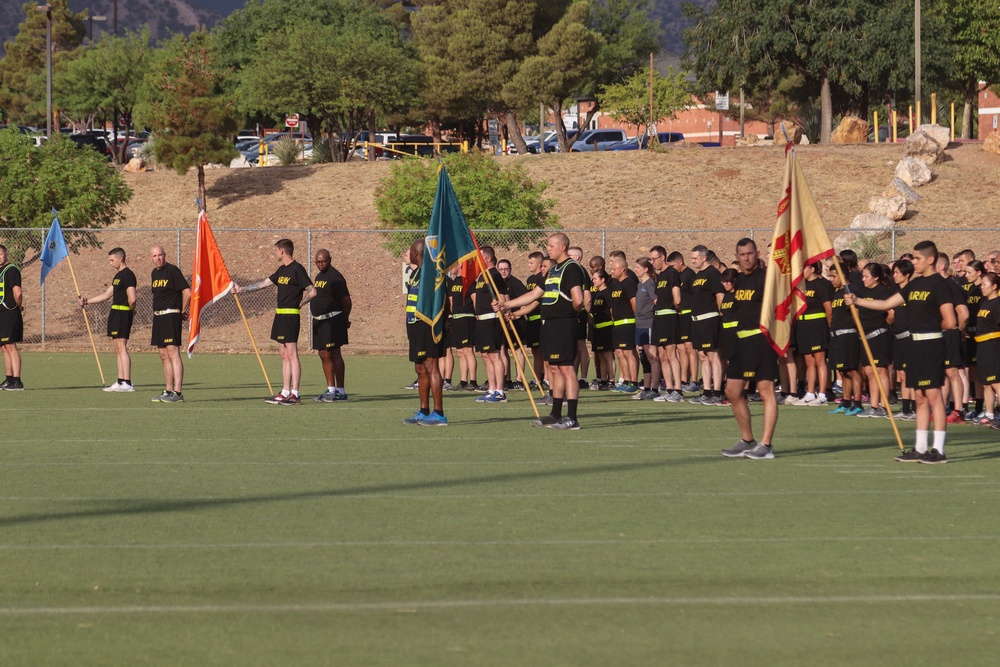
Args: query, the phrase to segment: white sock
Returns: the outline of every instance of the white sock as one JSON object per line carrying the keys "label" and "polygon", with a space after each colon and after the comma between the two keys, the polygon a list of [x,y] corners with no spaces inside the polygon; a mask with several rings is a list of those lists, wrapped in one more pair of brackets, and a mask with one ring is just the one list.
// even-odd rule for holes
{"label": "white sock", "polygon": [[337,388],[332,386],[328,386],[327,391],[331,393],[337,391]]}
{"label": "white sock", "polygon": [[333,387],[329,389],[334,393],[345,393],[344,389],[339,387]]}
{"label": "white sock", "polygon": [[916,430],[916,438],[915,449],[917,452],[922,454],[927,452],[928,448],[928,438],[929,432],[926,430]]}
{"label": "white sock", "polygon": [[946,433],[944,430],[940,431],[935,430],[933,440],[934,444],[933,448],[937,450],[939,453],[944,454],[944,450]]}
{"label": "white sock", "polygon": [[286,397],[290,395],[290,391],[288,389],[284,389],[284,387],[281,392],[280,392],[283,397]]}
{"label": "white sock", "polygon": [[818,396],[819,399],[825,401],[827,400],[827,396],[826,394],[821,392]]}
{"label": "white sock", "polygon": [[995,419],[995,414],[991,412],[986,412],[985,415],[985,417],[991,420]]}
{"label": "white sock", "polygon": [[810,401],[815,400],[816,396],[815,394],[811,392],[807,392],[804,397],[805,402],[806,401]]}
{"label": "white sock", "polygon": [[294,397],[299,397],[299,391],[297,390],[291,390],[291,395],[296,396]]}

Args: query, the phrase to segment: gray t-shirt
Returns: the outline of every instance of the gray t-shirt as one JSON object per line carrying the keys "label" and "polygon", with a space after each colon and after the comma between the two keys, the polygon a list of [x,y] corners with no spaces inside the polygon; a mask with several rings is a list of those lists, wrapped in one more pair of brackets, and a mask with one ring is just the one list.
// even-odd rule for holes
{"label": "gray t-shirt", "polygon": [[654,315],[654,302],[656,285],[655,281],[648,278],[637,286],[636,291],[635,306],[636,329],[652,327]]}

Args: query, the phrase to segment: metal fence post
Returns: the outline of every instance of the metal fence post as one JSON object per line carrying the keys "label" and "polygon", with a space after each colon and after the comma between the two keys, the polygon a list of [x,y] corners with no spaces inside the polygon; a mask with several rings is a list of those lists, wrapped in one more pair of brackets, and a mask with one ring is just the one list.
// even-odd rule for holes
{"label": "metal fence post", "polygon": [[[312,228],[307,228],[307,241],[306,266],[308,267],[312,257],[313,257],[312,248]],[[312,327],[311,323],[312,319],[308,305],[306,309],[307,319],[307,349],[311,349],[312,345]]]}
{"label": "metal fence post", "polygon": [[897,257],[896,248],[896,230],[895,225],[891,231],[891,255],[890,259],[894,259]]}
{"label": "metal fence post", "polygon": [[755,231],[752,227],[749,231],[749,238],[754,241],[755,241]]}
{"label": "metal fence post", "polygon": [[181,230],[179,227],[176,231],[176,265],[179,267],[181,264]]}
{"label": "metal fence post", "polygon": [[606,256],[606,245],[607,229],[602,227],[601,236],[601,256],[604,257]]}
{"label": "metal fence post", "polygon": [[[45,348],[46,336],[45,332],[46,326],[46,293],[44,283],[41,283],[41,344],[43,349]],[[44,248],[46,232],[44,230],[40,230],[41,239],[39,248]]]}

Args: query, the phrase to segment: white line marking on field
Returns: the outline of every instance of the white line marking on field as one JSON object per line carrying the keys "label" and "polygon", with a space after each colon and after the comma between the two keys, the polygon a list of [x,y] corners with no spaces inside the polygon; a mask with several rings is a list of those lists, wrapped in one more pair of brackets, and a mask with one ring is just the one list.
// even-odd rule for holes
{"label": "white line marking on field", "polygon": [[258,604],[204,605],[139,605],[60,607],[0,607],[0,616],[24,616],[98,614],[133,615],[144,614],[269,613],[362,612],[366,611],[399,613],[417,610],[442,610],[475,608],[532,607],[643,606],[771,606],[825,604],[900,604],[959,602],[994,602],[1000,600],[1000,593],[981,594],[940,594],[825,596],[692,597],[549,598],[393,601],[383,602],[340,602],[305,604],[286,604],[280,603]]}
{"label": "white line marking on field", "polygon": [[415,540],[295,542],[239,543],[175,543],[153,544],[0,544],[0,551],[61,551],[118,550],[129,551],[218,550],[321,549],[389,547],[562,547],[634,545],[742,544],[837,543],[906,543],[929,542],[979,542],[1000,540],[1000,535],[943,536],[859,536],[715,537],[626,539],[536,540]]}

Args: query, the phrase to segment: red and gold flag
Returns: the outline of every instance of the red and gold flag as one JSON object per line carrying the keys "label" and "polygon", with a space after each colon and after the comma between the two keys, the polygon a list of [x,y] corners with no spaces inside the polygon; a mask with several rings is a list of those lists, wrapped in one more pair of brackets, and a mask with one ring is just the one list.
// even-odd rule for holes
{"label": "red and gold flag", "polygon": [[203,309],[221,299],[233,289],[234,284],[231,278],[208,222],[206,214],[203,210],[199,216],[197,243],[192,276],[192,290],[190,306],[190,327],[187,351],[190,358],[200,335],[200,316]]}
{"label": "red and gold flag", "polygon": [[833,256],[834,250],[793,149],[790,144],[786,149],[786,163],[782,196],[778,206],[777,218],[767,270],[760,326],[774,350],[781,356],[785,356],[790,343],[792,326],[796,317],[806,310],[806,297],[801,288],[804,280],[803,271],[805,266]]}

